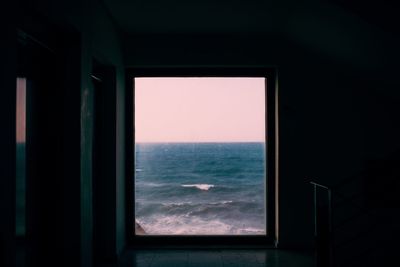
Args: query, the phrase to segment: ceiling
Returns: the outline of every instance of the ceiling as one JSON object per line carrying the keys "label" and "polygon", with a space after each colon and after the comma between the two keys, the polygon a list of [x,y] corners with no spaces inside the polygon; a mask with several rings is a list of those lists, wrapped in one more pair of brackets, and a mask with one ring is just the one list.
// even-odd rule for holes
{"label": "ceiling", "polygon": [[278,30],[289,20],[293,12],[307,12],[309,8],[322,3],[327,3],[341,8],[347,12],[351,13],[369,23],[379,27],[385,31],[399,33],[398,25],[400,21],[398,14],[399,9],[388,0],[373,1],[357,0],[330,0],[326,1],[308,0],[302,1],[288,0],[183,0],[102,0],[121,30],[127,34],[205,34],[252,34],[263,33]]}
{"label": "ceiling", "polygon": [[270,29],[272,18],[268,13],[272,6],[272,1],[254,0],[129,0],[102,0],[119,26],[126,33],[156,33],[160,34],[179,33],[189,33],[193,34],[200,33],[205,33],[209,34],[218,33],[255,33],[264,32]]}

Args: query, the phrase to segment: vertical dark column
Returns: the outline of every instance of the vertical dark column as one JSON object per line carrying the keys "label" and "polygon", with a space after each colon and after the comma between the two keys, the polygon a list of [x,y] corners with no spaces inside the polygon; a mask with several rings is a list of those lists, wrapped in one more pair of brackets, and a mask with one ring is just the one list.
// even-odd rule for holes
{"label": "vertical dark column", "polygon": [[133,243],[134,241],[134,227],[135,223],[134,200],[134,170],[134,147],[135,143],[134,136],[134,103],[135,105],[134,96],[134,78],[127,72],[125,82],[125,136],[126,140],[125,147],[125,179],[126,213],[126,230],[127,234],[128,242]]}
{"label": "vertical dark column", "polygon": [[58,38],[59,44],[53,44],[51,50],[29,38],[26,39],[19,52],[19,61],[27,78],[27,118],[26,129],[27,189],[26,193],[27,201],[26,233],[27,241],[27,261],[30,266],[79,266],[81,254],[80,171],[80,102],[81,98],[80,83],[80,37],[73,34],[64,33]]}
{"label": "vertical dark column", "polygon": [[62,111],[60,119],[62,121],[61,130],[64,134],[62,142],[63,149],[62,170],[62,187],[60,192],[63,200],[59,207],[62,211],[62,216],[59,222],[58,236],[61,240],[62,244],[61,266],[80,266],[81,262],[81,162],[81,61],[81,36],[77,33],[63,34],[64,39],[61,46],[62,54],[61,65],[59,69],[60,85],[60,90],[63,92],[62,99],[59,103],[62,107]]}
{"label": "vertical dark column", "polygon": [[[2,20],[0,26],[5,26],[5,29],[1,31],[0,68],[0,155],[0,209],[1,213],[0,226],[0,266],[11,266],[15,265],[15,209],[16,189],[15,185],[16,163],[16,69],[16,35],[15,28],[3,24]],[[3,10],[7,11],[7,8],[3,8],[8,5],[2,5]]]}
{"label": "vertical dark column", "polygon": [[59,88],[60,82],[57,78],[56,55],[35,44],[31,44],[24,48],[26,52],[25,57],[27,65],[28,82],[27,87],[27,140],[26,144],[27,174],[27,229],[28,251],[28,261],[34,266],[46,265],[59,259],[59,254],[61,250],[61,243],[54,237],[58,235],[62,212],[60,205],[63,201],[61,192],[62,188],[62,166],[63,154],[61,141],[64,134],[61,130],[62,122],[61,118],[62,110],[60,103],[62,99],[62,92]]}
{"label": "vertical dark column", "polygon": [[265,79],[265,106],[266,134],[265,141],[266,139],[266,169],[267,167],[266,186],[265,191],[267,195],[266,199],[267,233],[275,243],[277,245],[278,239],[276,219],[278,215],[277,214],[276,204],[280,202],[275,197],[276,191],[275,184],[278,184],[276,172],[278,171],[277,165],[279,156],[277,152],[278,143],[277,142],[277,131],[278,127],[277,122],[277,111],[276,106],[277,102],[277,77],[276,70],[271,70],[267,77]]}
{"label": "vertical dark column", "polygon": [[116,246],[117,254],[120,255],[124,248],[126,243],[126,212],[127,206],[125,201],[126,199],[126,184],[125,167],[126,163],[125,152],[127,148],[125,127],[126,123],[125,114],[125,99],[126,95],[125,81],[125,74],[122,67],[117,69],[116,88],[116,205],[117,209],[116,216]]}
{"label": "vertical dark column", "polygon": [[104,149],[107,144],[104,141],[104,135],[105,135],[103,122],[104,116],[104,112],[103,108],[105,99],[104,98],[103,82],[101,73],[97,72],[97,64],[96,62],[93,63],[92,82],[94,94],[94,108],[93,117],[94,121],[93,142],[92,180],[93,204],[93,259],[95,264],[99,264],[104,256],[106,244],[104,238],[106,227],[106,220],[101,219],[104,212],[102,205],[107,204],[102,201],[105,189],[104,180],[104,164],[107,164],[105,157],[105,153]]}
{"label": "vertical dark column", "polygon": [[333,253],[332,246],[332,201],[331,190],[325,187],[322,187],[314,184],[314,214],[315,232],[314,230],[315,238],[315,244],[316,248],[315,252],[316,260],[316,267],[326,267],[333,266],[333,262],[332,253]]}
{"label": "vertical dark column", "polygon": [[117,207],[116,202],[117,198],[116,181],[116,71],[114,67],[101,65],[95,62],[93,70],[93,82],[95,99],[94,120],[93,178],[94,228],[94,256],[96,262],[113,261],[116,259],[116,222]]}

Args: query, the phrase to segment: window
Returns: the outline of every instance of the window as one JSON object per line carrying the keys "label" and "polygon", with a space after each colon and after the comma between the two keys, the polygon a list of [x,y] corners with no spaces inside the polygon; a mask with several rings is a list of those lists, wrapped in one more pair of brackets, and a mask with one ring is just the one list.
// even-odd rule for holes
{"label": "window", "polygon": [[160,75],[156,72],[149,75],[138,73],[133,74],[134,94],[134,127],[133,172],[131,214],[134,227],[134,238],[169,237],[189,236],[194,237],[231,236],[256,237],[264,238],[273,236],[274,226],[273,184],[274,178],[274,146],[273,121],[274,111],[273,78],[266,75],[231,75],[198,75],[186,72],[182,75],[178,71],[172,75]]}
{"label": "window", "polygon": [[26,193],[26,82],[26,78],[18,77],[16,81],[16,160],[17,164],[16,173],[16,235],[20,237],[25,235],[25,227]]}

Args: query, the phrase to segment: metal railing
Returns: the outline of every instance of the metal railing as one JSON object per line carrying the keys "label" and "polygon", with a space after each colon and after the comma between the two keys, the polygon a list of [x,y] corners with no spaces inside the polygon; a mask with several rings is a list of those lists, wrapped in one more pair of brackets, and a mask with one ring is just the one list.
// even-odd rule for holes
{"label": "metal railing", "polygon": [[[397,228],[388,234],[383,234],[381,229],[391,229],[400,222],[395,215],[398,211],[398,207],[387,210],[389,205],[395,205],[394,201],[384,199],[388,194],[379,189],[374,191],[384,203],[376,206],[370,206],[366,200],[367,196],[363,195],[363,188],[359,187],[361,192],[356,192],[357,198],[345,196],[342,192],[342,185],[332,187],[312,181],[309,183],[313,186],[314,204],[314,223],[316,267],[351,266],[375,266],[373,262],[368,261],[367,259],[382,258],[380,253],[386,249],[391,247],[397,243],[391,236],[400,235]],[[377,242],[374,238],[381,241]]]}
{"label": "metal railing", "polygon": [[314,231],[316,246],[316,267],[332,267],[334,258],[333,257],[333,222],[332,217],[333,213],[332,206],[332,191],[330,187],[314,182],[310,182],[314,188]]}

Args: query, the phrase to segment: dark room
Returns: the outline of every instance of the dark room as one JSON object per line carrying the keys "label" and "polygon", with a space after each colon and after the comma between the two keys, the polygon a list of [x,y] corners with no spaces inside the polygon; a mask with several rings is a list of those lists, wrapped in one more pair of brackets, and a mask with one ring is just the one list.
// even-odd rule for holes
{"label": "dark room", "polygon": [[70,266],[83,267],[262,267],[370,267],[396,265],[400,234],[400,29],[400,9],[393,1],[329,0],[167,0],[5,0],[1,2],[0,97],[0,267]]}

